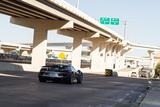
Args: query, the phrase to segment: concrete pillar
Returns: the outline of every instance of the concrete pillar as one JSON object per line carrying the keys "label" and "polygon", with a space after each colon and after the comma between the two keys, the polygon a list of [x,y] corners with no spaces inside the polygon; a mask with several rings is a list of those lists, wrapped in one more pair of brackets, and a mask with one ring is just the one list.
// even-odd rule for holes
{"label": "concrete pillar", "polygon": [[42,27],[43,28],[39,27],[36,27],[34,31],[33,45],[32,56],[32,66],[34,71],[36,71],[40,70],[41,66],[44,66],[46,61],[46,57],[47,41],[47,30]]}
{"label": "concrete pillar", "polygon": [[95,41],[92,41],[93,46],[91,52],[91,68],[92,72],[94,72],[98,70],[96,69],[100,70],[97,68],[100,68],[99,65],[100,67],[99,62],[100,62],[99,57],[100,56],[99,51],[99,43]]}
{"label": "concrete pillar", "polygon": [[124,64],[125,60],[124,61],[123,55],[122,57],[119,51],[116,55],[116,65],[115,69],[118,70],[124,68]]}
{"label": "concrete pillar", "polygon": [[21,55],[22,54],[21,47],[19,45],[18,48],[16,48],[17,55]]}
{"label": "concrete pillar", "polygon": [[46,19],[24,18],[11,17],[10,22],[14,24],[23,26],[31,28],[35,29],[34,30],[34,37],[33,42],[32,59],[32,63],[31,70],[34,71],[40,71],[38,70],[42,67],[41,66],[45,65],[46,59],[47,40],[47,30],[64,29],[73,28],[74,24],[72,21],[64,21],[52,20]]}
{"label": "concrete pillar", "polygon": [[120,52],[121,60],[123,61],[124,65],[125,68],[126,66],[126,65],[125,61],[127,52],[129,52],[133,50],[131,47],[126,46],[124,47],[123,48]]}
{"label": "concrete pillar", "polygon": [[155,65],[154,52],[155,51],[149,50],[148,49],[148,53],[150,58],[150,63],[149,68],[153,69],[152,70],[151,74],[151,78],[153,78],[155,74],[155,70],[154,70],[156,65]]}
{"label": "concrete pillar", "polygon": [[0,53],[4,53],[4,50],[2,49],[0,49]]}
{"label": "concrete pillar", "polygon": [[20,55],[25,56],[30,56],[27,50],[21,50],[20,53]]}
{"label": "concrete pillar", "polygon": [[32,50],[28,50],[27,52],[29,56],[32,56]]}
{"label": "concrete pillar", "polygon": [[120,59],[120,69],[125,68],[126,68],[126,64],[125,61],[127,52],[131,51],[133,49],[129,48],[126,50],[125,49],[126,46],[122,46],[121,50],[119,51]]}
{"label": "concrete pillar", "polygon": [[154,68],[154,51],[150,51],[150,49],[148,52],[150,60],[150,66],[148,67],[153,68]]}
{"label": "concrete pillar", "polygon": [[63,35],[65,35],[69,36],[73,38],[73,43],[72,58],[72,64],[76,69],[80,69],[81,67],[81,60],[82,46],[82,40],[83,38],[88,36],[89,34],[87,32],[79,31],[73,31],[62,29],[64,30],[58,30],[57,33]]}
{"label": "concrete pillar", "polygon": [[112,44],[110,43],[106,43],[106,53],[105,64],[105,68],[108,69],[113,69],[113,65],[112,56]]}
{"label": "concrete pillar", "polygon": [[116,65],[117,57],[116,52],[113,48],[112,54],[112,58],[113,66],[113,70],[116,70]]}
{"label": "concrete pillar", "polygon": [[19,55],[23,55],[24,51],[25,50],[19,50]]}
{"label": "concrete pillar", "polygon": [[80,69],[81,67],[81,60],[82,46],[82,37],[79,35],[75,36],[74,35],[73,44],[72,58],[72,64],[76,69]]}
{"label": "concrete pillar", "polygon": [[124,64],[123,60],[124,62],[124,58],[121,54],[121,49],[122,51],[123,47],[120,43],[121,42],[111,40],[110,38],[106,43],[106,53],[105,64],[105,68],[108,69],[117,70],[125,66],[121,66]]}
{"label": "concrete pillar", "polygon": [[120,68],[118,69],[122,69],[125,68],[126,64],[125,66],[125,55],[121,55],[120,53],[120,63],[119,61],[120,65]]}
{"label": "concrete pillar", "polygon": [[104,72],[105,70],[105,45],[103,44],[104,40],[105,39],[99,38],[92,40],[93,48],[92,46],[91,55],[91,71],[94,72]]}
{"label": "concrete pillar", "polygon": [[110,51],[106,53],[106,57],[105,66],[106,69],[113,69],[113,63],[112,58],[113,60],[112,56],[111,51]]}
{"label": "concrete pillar", "polygon": [[104,42],[100,44],[100,60],[101,61],[100,64],[101,62],[100,66],[101,64],[103,68],[105,68],[106,54],[106,44]]}
{"label": "concrete pillar", "polygon": [[118,43],[115,49],[116,53],[116,64],[115,69],[118,70],[124,68],[124,64],[125,60],[123,56],[122,56],[120,51],[123,49],[123,48],[124,47],[119,44]]}
{"label": "concrete pillar", "polygon": [[106,54],[106,58],[107,58],[105,62],[106,66],[106,69],[115,69],[116,63],[116,54],[115,47],[115,43],[111,42],[107,42],[106,45],[106,52],[107,50]]}
{"label": "concrete pillar", "polygon": [[[86,39],[87,40],[92,41],[93,38],[97,38],[99,37],[99,33],[88,32],[80,31],[76,31],[62,30],[58,30],[58,31],[57,33],[62,35],[66,35],[74,38],[73,43],[72,59],[72,65],[79,69],[81,65],[81,58],[82,44],[81,45],[82,39]],[[95,45],[97,42],[96,40],[96,42]]]}

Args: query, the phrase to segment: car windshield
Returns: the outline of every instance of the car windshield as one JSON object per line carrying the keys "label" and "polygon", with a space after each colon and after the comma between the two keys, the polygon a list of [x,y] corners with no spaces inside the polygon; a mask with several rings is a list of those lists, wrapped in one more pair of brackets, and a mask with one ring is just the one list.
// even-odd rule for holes
{"label": "car windshield", "polygon": [[61,72],[70,71],[70,67],[66,65],[53,65],[50,70],[51,71],[57,72]]}

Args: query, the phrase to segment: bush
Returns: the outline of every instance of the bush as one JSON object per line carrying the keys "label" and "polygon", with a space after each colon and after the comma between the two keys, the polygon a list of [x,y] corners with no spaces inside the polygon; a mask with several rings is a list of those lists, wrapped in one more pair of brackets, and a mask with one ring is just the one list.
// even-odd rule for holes
{"label": "bush", "polygon": [[160,79],[160,64],[159,62],[156,66],[155,71],[155,78],[159,77]]}

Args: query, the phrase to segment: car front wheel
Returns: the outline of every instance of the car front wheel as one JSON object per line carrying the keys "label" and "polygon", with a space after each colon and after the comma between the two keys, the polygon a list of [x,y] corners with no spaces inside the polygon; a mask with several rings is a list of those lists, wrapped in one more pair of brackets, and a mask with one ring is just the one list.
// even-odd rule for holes
{"label": "car front wheel", "polygon": [[77,83],[80,84],[82,83],[82,80],[83,76],[81,75],[79,75],[77,79]]}
{"label": "car front wheel", "polygon": [[73,84],[74,80],[74,77],[72,73],[67,79],[67,83],[69,84]]}

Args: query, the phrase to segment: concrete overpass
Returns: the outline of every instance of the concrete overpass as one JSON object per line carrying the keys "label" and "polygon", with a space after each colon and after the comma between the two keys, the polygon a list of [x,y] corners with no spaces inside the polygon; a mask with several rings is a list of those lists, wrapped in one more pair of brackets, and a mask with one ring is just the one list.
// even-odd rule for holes
{"label": "concrete overpass", "polygon": [[107,63],[111,62],[117,65],[123,62],[119,59],[123,59],[125,54],[131,48],[127,48],[125,43],[120,35],[112,30],[102,25],[97,21],[90,17],[86,14],[75,8],[69,4],[62,0],[6,0],[1,0],[0,3],[0,13],[6,14],[11,16],[11,18],[10,22],[14,24],[32,28],[34,29],[33,50],[32,51],[32,62],[31,69],[36,71],[39,70],[42,65],[45,65],[45,61],[47,42],[47,31],[50,30],[57,30],[59,35],[60,34],[68,36],[73,37],[74,41],[73,40],[72,62],[72,63],[76,68],[80,68],[81,54],[81,50],[82,46],[81,43],[83,39],[88,39],[86,40],[92,41],[93,45],[92,54],[92,59],[91,70],[97,71],[104,70],[107,65],[108,67]]}
{"label": "concrete overpass", "polygon": [[160,47],[156,46],[147,45],[135,43],[128,42],[128,46],[132,47],[130,48],[139,49],[146,49],[152,51],[160,51]]}
{"label": "concrete overpass", "polygon": [[[128,42],[128,44],[127,44],[130,48],[135,49],[140,49],[149,50],[147,51],[149,56],[147,57],[149,58],[143,58],[139,59],[139,61],[142,60],[148,60],[149,62],[149,67],[151,68],[155,68],[155,66],[156,66],[158,62],[156,56],[155,56],[157,52],[160,52],[160,47],[156,46],[147,45],[135,43]],[[132,56],[132,59],[136,61],[137,60],[135,57],[135,60]]]}
{"label": "concrete overpass", "polygon": [[0,50],[1,50],[5,53],[9,53],[10,51],[15,50],[19,51],[20,55],[21,54],[26,51],[27,53],[31,53],[32,51],[32,47],[28,45],[25,45],[13,43],[1,42],[0,43]]}

